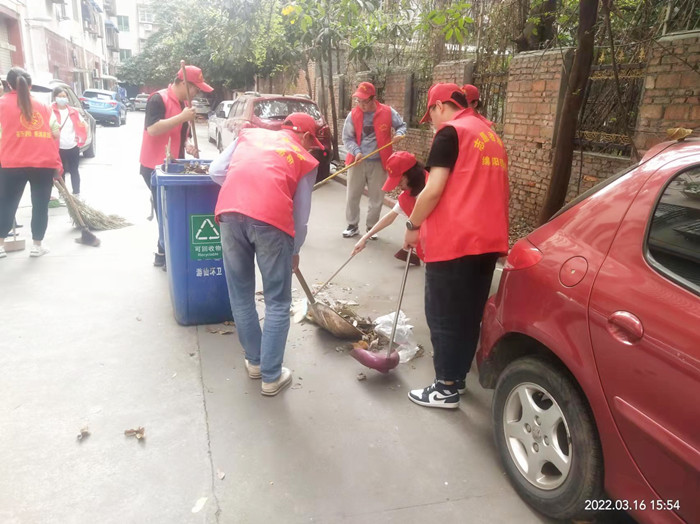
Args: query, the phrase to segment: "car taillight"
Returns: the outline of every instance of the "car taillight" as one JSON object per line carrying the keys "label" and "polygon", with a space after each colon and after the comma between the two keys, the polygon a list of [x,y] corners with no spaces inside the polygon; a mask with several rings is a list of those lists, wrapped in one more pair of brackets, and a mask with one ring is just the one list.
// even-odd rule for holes
{"label": "car taillight", "polygon": [[543,258],[543,254],[539,249],[526,239],[520,239],[513,247],[510,251],[503,267],[504,271],[508,271],[525,269],[534,266]]}
{"label": "car taillight", "polygon": [[117,106],[118,102],[115,101],[111,101],[110,100],[109,105],[113,106]]}
{"label": "car taillight", "polygon": [[78,99],[82,102],[88,101],[87,100],[87,98],[83,97],[81,97]]}

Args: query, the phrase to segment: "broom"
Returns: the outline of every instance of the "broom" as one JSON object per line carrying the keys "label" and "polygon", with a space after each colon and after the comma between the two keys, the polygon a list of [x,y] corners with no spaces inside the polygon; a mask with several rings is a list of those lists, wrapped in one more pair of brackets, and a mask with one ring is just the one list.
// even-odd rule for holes
{"label": "broom", "polygon": [[53,181],[68,207],[69,214],[75,226],[83,228],[89,232],[89,230],[94,230],[98,231],[116,229],[133,225],[123,218],[116,215],[107,215],[91,207],[81,200],[75,198],[68,192],[62,179],[60,182]]}

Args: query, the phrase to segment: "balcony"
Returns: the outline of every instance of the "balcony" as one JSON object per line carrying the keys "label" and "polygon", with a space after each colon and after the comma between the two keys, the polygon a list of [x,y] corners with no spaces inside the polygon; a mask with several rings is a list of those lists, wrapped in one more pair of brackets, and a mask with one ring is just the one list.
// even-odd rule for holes
{"label": "balcony", "polygon": [[105,13],[108,16],[117,16],[117,12],[116,5],[117,0],[104,0],[103,2]]}

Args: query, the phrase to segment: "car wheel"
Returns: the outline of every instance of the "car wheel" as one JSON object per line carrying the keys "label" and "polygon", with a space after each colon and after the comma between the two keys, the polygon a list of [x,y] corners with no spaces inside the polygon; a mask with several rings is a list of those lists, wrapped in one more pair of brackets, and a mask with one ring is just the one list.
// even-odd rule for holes
{"label": "car wheel", "polygon": [[85,158],[94,158],[96,154],[96,134],[94,129],[92,135],[92,140],[89,147],[88,148],[84,150],[83,155]]}
{"label": "car wheel", "polygon": [[217,141],[216,142],[218,151],[221,153],[223,151],[223,147],[220,133],[217,137]]}
{"label": "car wheel", "polygon": [[120,127],[121,125],[121,116],[117,116],[115,120],[115,125],[116,127]]}
{"label": "car wheel", "polygon": [[127,119],[127,113],[125,110],[123,118],[121,122],[121,124],[124,124],[125,126]]}
{"label": "car wheel", "polygon": [[541,358],[525,357],[509,364],[499,378],[494,395],[492,411],[495,441],[502,461],[510,480],[521,497],[540,512],[556,519],[576,519],[589,518],[593,513],[584,511],[585,501],[603,498],[603,462],[600,444],[590,408],[568,371]]}

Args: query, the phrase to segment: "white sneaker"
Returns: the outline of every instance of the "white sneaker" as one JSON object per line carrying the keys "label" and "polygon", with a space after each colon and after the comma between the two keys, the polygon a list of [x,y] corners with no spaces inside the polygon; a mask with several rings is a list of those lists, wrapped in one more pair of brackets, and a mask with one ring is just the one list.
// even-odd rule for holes
{"label": "white sneaker", "polygon": [[291,384],[292,380],[292,376],[291,372],[288,368],[282,367],[281,370],[281,374],[277,381],[269,383],[263,381],[262,385],[261,394],[268,396],[272,396],[276,395],[283,389]]}
{"label": "white sneaker", "polygon": [[0,246],[0,258],[3,258],[7,257],[7,254],[5,250],[4,246]]}
{"label": "white sneaker", "polygon": [[260,365],[251,365],[247,359],[245,359],[245,365],[249,378],[254,379],[259,379],[261,378],[261,374]]}
{"label": "white sneaker", "polygon": [[44,246],[33,244],[30,249],[29,256],[32,257],[40,257],[48,253],[49,253],[50,250]]}

